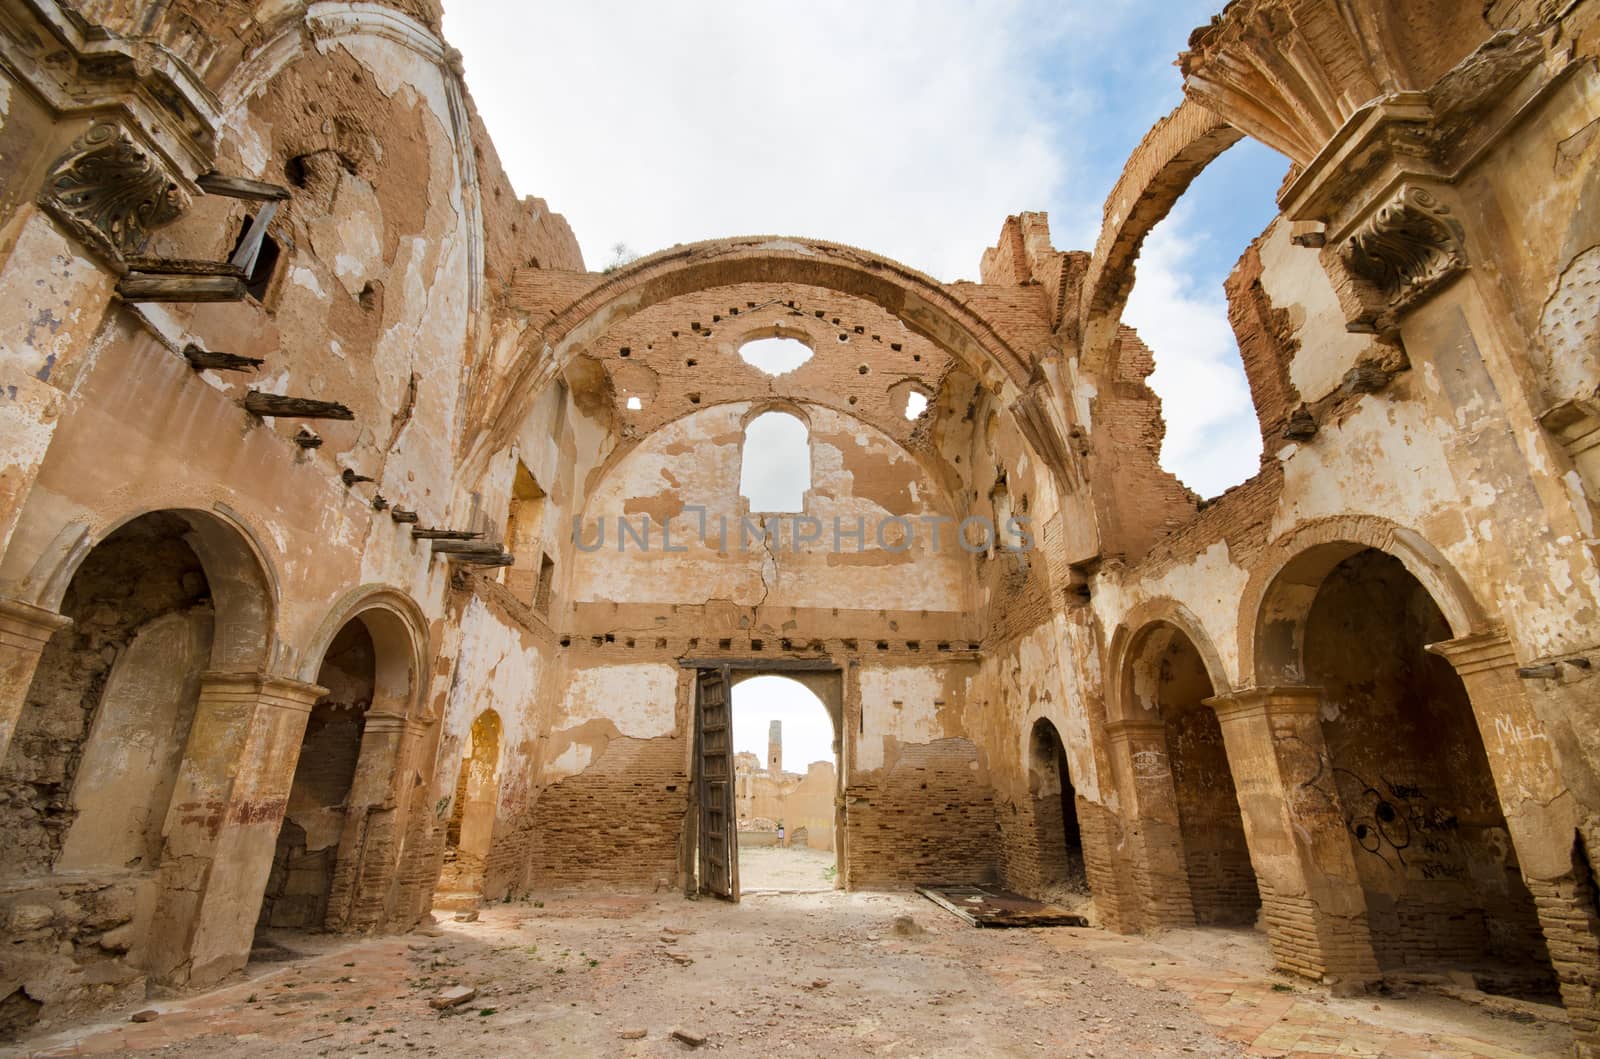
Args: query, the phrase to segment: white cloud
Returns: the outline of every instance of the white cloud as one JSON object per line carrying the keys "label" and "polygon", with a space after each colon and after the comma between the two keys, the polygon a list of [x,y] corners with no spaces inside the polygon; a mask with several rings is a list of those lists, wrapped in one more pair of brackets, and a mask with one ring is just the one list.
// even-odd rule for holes
{"label": "white cloud", "polygon": [[817,237],[866,246],[946,280],[976,276],[980,254],[996,237],[1007,213],[1045,208],[1067,171],[1051,125],[1041,118],[1027,54],[1078,23],[1086,3],[925,4],[907,0],[825,0],[805,5],[716,0],[687,4],[600,2],[540,4],[461,1],[447,10],[446,34],[465,55],[468,82],[519,194],[538,194],[571,221],[591,267],[603,266],[618,242],[642,253],[719,236],[769,233]]}
{"label": "white cloud", "polygon": [[1235,337],[1229,324],[1224,292],[1197,289],[1192,279],[1199,250],[1187,204],[1182,202],[1148,237],[1137,263],[1136,282],[1123,317],[1155,354],[1156,370],[1148,382],[1161,399],[1167,429],[1161,465],[1201,495],[1211,497],[1253,476],[1259,470],[1260,434]]}
{"label": "white cloud", "polygon": [[[1009,213],[1050,208],[1057,247],[1092,247],[1097,235],[1100,200],[1137,135],[1122,126],[1148,101],[1154,121],[1176,98],[1177,78],[1160,79],[1176,45],[1171,26],[1196,23],[1221,1],[1094,3],[1089,0],[818,1],[807,5],[729,0],[674,4],[603,0],[569,4],[455,0],[447,5],[446,36],[464,52],[468,82],[518,193],[539,195],[570,220],[591,269],[608,264],[618,243],[642,253],[716,237],[767,233],[816,237],[866,247],[946,280],[976,277],[980,257]],[[1189,277],[1205,265],[1182,205],[1148,241],[1126,318],[1155,350],[1168,427],[1163,463],[1198,492],[1211,495],[1256,473],[1260,442],[1220,289],[1199,289]],[[1229,222],[1225,195],[1209,226]]]}

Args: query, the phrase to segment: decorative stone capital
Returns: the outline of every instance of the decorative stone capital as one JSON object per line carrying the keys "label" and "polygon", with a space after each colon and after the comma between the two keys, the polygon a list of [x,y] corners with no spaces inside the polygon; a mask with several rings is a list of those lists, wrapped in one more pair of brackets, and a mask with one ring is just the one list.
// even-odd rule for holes
{"label": "decorative stone capital", "polygon": [[202,686],[201,700],[258,703],[266,707],[308,714],[319,699],[328,694],[327,688],[293,679],[256,672],[205,671],[201,676]]}
{"label": "decorative stone capital", "polygon": [[1417,185],[1406,185],[1355,229],[1340,250],[1342,261],[1357,283],[1357,296],[1362,307],[1348,324],[1349,330],[1367,333],[1391,333],[1401,315],[1430,296],[1468,267],[1461,225],[1448,207],[1434,191]]}
{"label": "decorative stone capital", "polygon": [[1203,700],[1203,704],[1214,710],[1221,722],[1254,718],[1269,720],[1276,717],[1316,715],[1320,714],[1322,688],[1296,685],[1245,689]]}
{"label": "decorative stone capital", "polygon": [[120,268],[125,258],[141,254],[152,231],[177,219],[189,206],[189,197],[176,180],[152,154],[141,147],[125,129],[113,122],[96,122],[53,163],[37,200],[41,207],[98,254]]}
{"label": "decorative stone capital", "polygon": [[46,643],[55,632],[72,624],[71,619],[56,612],[14,599],[0,599],[0,645],[10,648],[38,653],[42,651]]}
{"label": "decorative stone capital", "polygon": [[1590,398],[1565,400],[1547,410],[1538,417],[1541,425],[1555,436],[1575,460],[1600,446],[1600,393]]}
{"label": "decorative stone capital", "polygon": [[1503,627],[1496,627],[1486,631],[1451,640],[1426,645],[1425,650],[1448,660],[1462,678],[1477,674],[1497,670],[1516,670],[1518,663],[1511,642]]}

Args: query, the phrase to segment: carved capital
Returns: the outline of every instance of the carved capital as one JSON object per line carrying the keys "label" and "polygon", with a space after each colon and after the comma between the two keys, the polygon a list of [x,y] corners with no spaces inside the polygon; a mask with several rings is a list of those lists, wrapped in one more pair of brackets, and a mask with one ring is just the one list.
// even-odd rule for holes
{"label": "carved capital", "polygon": [[1396,328],[1398,317],[1433,294],[1446,282],[1468,268],[1461,227],[1447,206],[1426,187],[1406,186],[1356,228],[1341,250],[1342,261],[1357,283],[1361,309],[1348,325],[1353,332],[1388,333]]}
{"label": "carved capital", "polygon": [[54,162],[38,199],[39,204],[81,241],[120,267],[125,258],[141,254],[152,231],[177,219],[187,208],[190,200],[178,183],[152,155],[141,148],[122,127],[112,122],[97,122]]}

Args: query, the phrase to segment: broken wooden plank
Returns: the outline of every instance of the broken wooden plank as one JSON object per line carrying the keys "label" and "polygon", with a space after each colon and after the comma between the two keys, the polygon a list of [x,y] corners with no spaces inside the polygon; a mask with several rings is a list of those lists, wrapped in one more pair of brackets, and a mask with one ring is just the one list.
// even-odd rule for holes
{"label": "broken wooden plank", "polygon": [[391,510],[390,515],[394,522],[402,524],[414,524],[418,522],[419,517],[417,511],[395,508]]}
{"label": "broken wooden plank", "polygon": [[264,359],[204,349],[192,343],[185,346],[182,352],[184,356],[195,370],[254,371],[264,363]]}
{"label": "broken wooden plank", "polygon": [[245,283],[240,276],[191,273],[161,273],[145,271],[128,271],[118,282],[117,293],[126,302],[173,302],[198,303],[242,301],[247,295]]}
{"label": "broken wooden plank", "polygon": [[485,555],[500,554],[504,552],[503,547],[498,543],[455,540],[444,540],[436,539],[431,542],[434,554]]}
{"label": "broken wooden plank", "polygon": [[240,269],[247,276],[254,276],[258,258],[270,224],[278,208],[278,202],[267,202],[251,220],[250,224],[229,263]]}
{"label": "broken wooden plank", "polygon": [[433,545],[433,554],[446,556],[450,561],[478,565],[496,567],[508,567],[514,565],[515,557],[498,545],[487,545],[468,542],[436,541]]}
{"label": "broken wooden plank", "polygon": [[197,177],[196,184],[208,194],[258,201],[283,201],[291,198],[291,193],[286,187],[247,178],[228,176],[214,171]]}
{"label": "broken wooden plank", "polygon": [[970,924],[979,927],[1085,927],[1089,924],[1085,917],[1062,908],[1026,898],[999,888],[966,884],[933,884],[919,884],[915,891]]}
{"label": "broken wooden plank", "polygon": [[444,541],[470,541],[480,539],[484,534],[480,531],[470,531],[433,528],[427,528],[416,526],[411,530],[413,538]]}
{"label": "broken wooden plank", "polygon": [[253,414],[265,417],[317,418],[349,421],[354,419],[353,412],[344,405],[334,402],[271,394],[250,390],[245,396],[244,407]]}
{"label": "broken wooden plank", "polygon": [[360,474],[349,468],[345,468],[341,474],[341,478],[343,482],[347,487],[351,487],[358,483],[369,482],[374,482],[374,478]]}

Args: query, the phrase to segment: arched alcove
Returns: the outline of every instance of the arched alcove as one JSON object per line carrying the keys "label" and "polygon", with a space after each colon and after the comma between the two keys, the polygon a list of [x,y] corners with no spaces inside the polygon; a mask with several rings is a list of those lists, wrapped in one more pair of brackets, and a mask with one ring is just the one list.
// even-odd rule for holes
{"label": "arched alcove", "polygon": [[455,909],[476,907],[481,903],[486,865],[492,842],[500,784],[499,767],[502,737],[502,726],[499,714],[492,709],[481,712],[471,726],[466,753],[461,762],[447,828],[445,856],[434,903],[436,908]]}
{"label": "arched alcove", "polygon": [[1330,767],[1313,781],[1320,792],[1341,807],[1366,904],[1374,952],[1383,970],[1467,970],[1496,990],[1535,995],[1553,993],[1555,981],[1533,900],[1523,879],[1467,688],[1450,663],[1424,647],[1451,638],[1450,624],[1428,590],[1397,557],[1366,547],[1337,560],[1313,587],[1303,624],[1303,655],[1307,681],[1322,690],[1321,724]]}
{"label": "arched alcove", "polygon": [[1037,862],[1037,887],[1042,897],[1053,897],[1062,893],[1080,897],[1088,894],[1082,839],[1064,743],[1054,724],[1043,717],[1034,722],[1029,739],[1028,780]]}

